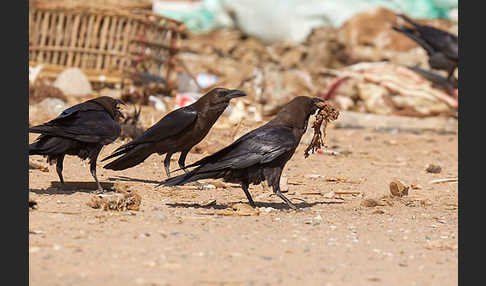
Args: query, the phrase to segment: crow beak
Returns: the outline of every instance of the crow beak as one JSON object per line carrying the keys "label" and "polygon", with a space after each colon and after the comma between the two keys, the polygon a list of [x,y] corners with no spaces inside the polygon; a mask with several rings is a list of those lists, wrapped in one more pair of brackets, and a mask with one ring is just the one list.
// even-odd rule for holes
{"label": "crow beak", "polygon": [[319,103],[324,103],[325,101],[326,100],[317,97],[313,97],[315,98],[312,98],[312,103],[313,101],[314,105],[317,105]]}
{"label": "crow beak", "polygon": [[240,90],[231,90],[226,96],[230,98],[230,99],[240,97],[242,97],[246,96],[246,93]]}
{"label": "crow beak", "polygon": [[313,105],[319,109],[322,109],[323,107],[323,103],[327,101],[326,100],[316,97],[312,99],[312,101]]}
{"label": "crow beak", "polygon": [[126,103],[124,103],[124,102],[120,100],[116,100],[116,103],[119,104],[126,105]]}

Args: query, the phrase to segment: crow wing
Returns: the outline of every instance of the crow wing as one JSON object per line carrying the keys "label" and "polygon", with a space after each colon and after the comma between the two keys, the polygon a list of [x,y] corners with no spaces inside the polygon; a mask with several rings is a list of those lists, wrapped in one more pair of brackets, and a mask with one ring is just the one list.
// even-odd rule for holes
{"label": "crow wing", "polygon": [[160,142],[166,138],[173,136],[183,131],[187,128],[195,123],[197,118],[197,111],[191,106],[181,108],[177,109],[171,112],[164,117],[155,124],[146,130],[141,136],[136,138],[132,141],[126,144],[128,146],[146,143],[156,142]]}
{"label": "crow wing", "polygon": [[293,154],[297,145],[296,138],[288,127],[263,126],[246,134],[228,146],[215,153],[200,160],[186,167],[197,166],[201,166],[196,170],[199,172],[212,171],[226,169],[243,169],[254,165],[268,163],[285,153],[289,153]]}
{"label": "crow wing", "polygon": [[79,104],[74,105],[64,110],[59,116],[49,122],[55,122],[65,120],[65,119],[70,117],[75,116],[80,112],[91,111],[89,110],[96,111],[105,111],[104,107],[101,105],[97,103],[91,101],[87,101]]}
{"label": "crow wing", "polygon": [[53,136],[63,137],[89,143],[99,143],[105,145],[114,141],[120,134],[121,130],[119,124],[111,118],[111,117],[104,109],[100,110],[88,110],[84,111],[77,107],[68,109],[55,119],[41,125],[29,128],[29,132],[38,133]]}

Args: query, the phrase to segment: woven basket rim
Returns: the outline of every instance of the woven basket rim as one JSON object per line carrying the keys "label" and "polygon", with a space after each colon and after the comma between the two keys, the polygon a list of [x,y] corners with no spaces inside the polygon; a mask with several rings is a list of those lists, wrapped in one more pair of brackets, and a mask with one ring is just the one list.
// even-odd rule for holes
{"label": "woven basket rim", "polygon": [[60,13],[73,14],[83,13],[90,14],[100,14],[108,16],[124,16],[135,19],[145,21],[149,21],[155,23],[159,21],[166,21],[173,24],[179,29],[185,29],[185,26],[183,22],[170,18],[160,15],[154,13],[145,9],[135,8],[124,8],[116,7],[118,8],[108,7],[64,7],[37,7],[29,6],[29,12],[39,11]]}

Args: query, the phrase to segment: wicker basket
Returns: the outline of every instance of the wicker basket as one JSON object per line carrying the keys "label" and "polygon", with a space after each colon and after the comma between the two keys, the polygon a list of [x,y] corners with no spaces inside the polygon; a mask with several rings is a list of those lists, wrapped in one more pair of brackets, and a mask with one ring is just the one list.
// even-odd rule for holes
{"label": "wicker basket", "polygon": [[48,76],[54,76],[67,67],[76,67],[81,69],[88,77],[90,81],[108,82],[113,83],[130,81],[134,74],[142,72],[166,79],[170,79],[170,74],[174,67],[174,57],[178,50],[180,32],[185,28],[183,23],[153,14],[150,10],[138,9],[73,8],[41,8],[30,6],[29,11],[29,61],[32,66],[43,63]]}

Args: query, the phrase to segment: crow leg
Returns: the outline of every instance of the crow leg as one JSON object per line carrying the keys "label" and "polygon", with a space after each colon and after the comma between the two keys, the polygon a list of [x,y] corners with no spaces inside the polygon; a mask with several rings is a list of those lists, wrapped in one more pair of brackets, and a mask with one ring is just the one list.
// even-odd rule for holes
{"label": "crow leg", "polygon": [[249,184],[246,180],[245,182],[243,182],[241,186],[246,195],[250,205],[253,207],[257,207],[256,206],[254,202],[248,189],[249,188]]}
{"label": "crow leg", "polygon": [[64,155],[60,155],[56,160],[56,170],[58,174],[60,181],[61,184],[64,185],[64,182],[62,174],[63,169],[63,165]]}
{"label": "crow leg", "polygon": [[96,164],[98,156],[101,150],[101,147],[96,151],[93,157],[90,158],[90,171],[97,185],[97,191],[99,192],[103,192],[103,189],[97,178],[96,171]]}
{"label": "crow leg", "polygon": [[167,153],[164,161],[164,167],[168,178],[170,178],[170,172],[169,168],[170,164],[170,159],[173,153]]}
{"label": "crow leg", "polygon": [[298,208],[287,198],[281,193],[279,185],[275,186],[273,186],[273,190],[275,194],[281,198],[289,207],[295,210]]}
{"label": "crow leg", "polygon": [[185,164],[185,160],[187,155],[189,151],[190,150],[186,150],[186,151],[181,152],[178,162],[180,168],[187,174],[188,172],[186,169]]}

